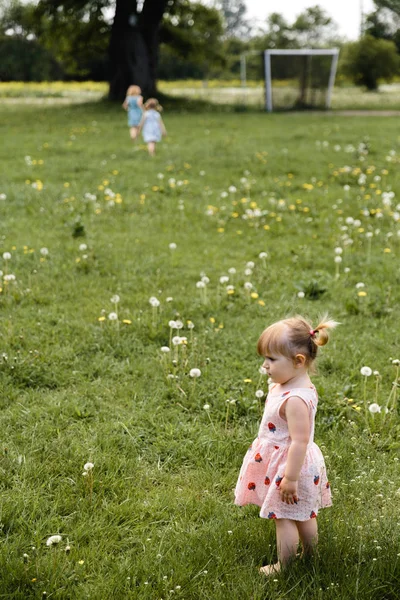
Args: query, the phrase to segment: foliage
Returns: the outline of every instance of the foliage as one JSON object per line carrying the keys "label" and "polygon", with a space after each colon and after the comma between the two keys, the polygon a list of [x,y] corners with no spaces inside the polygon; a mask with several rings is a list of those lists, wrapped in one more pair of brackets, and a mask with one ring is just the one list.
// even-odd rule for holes
{"label": "foliage", "polygon": [[365,24],[365,33],[377,39],[384,39],[393,41],[396,45],[397,51],[400,52],[400,15],[396,15],[394,12],[384,8],[380,8],[367,16]]}
{"label": "foliage", "polygon": [[364,85],[367,89],[372,90],[377,89],[379,79],[390,81],[399,71],[399,57],[397,53],[395,44],[390,41],[378,39],[366,34],[363,38],[358,41],[346,45],[343,49],[343,54],[340,69],[343,74],[351,78],[354,83],[358,85]]}
{"label": "foliage", "polygon": [[34,40],[30,40],[19,37],[0,37],[0,54],[3,58],[0,62],[0,80],[5,81],[42,81],[58,79],[62,76],[62,70],[50,53]]}

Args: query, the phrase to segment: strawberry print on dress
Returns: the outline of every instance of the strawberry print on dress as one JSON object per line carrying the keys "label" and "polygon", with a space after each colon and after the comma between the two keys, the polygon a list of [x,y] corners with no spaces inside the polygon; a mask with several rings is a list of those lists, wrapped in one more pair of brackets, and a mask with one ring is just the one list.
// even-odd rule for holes
{"label": "strawberry print on dress", "polygon": [[[257,504],[260,508],[260,517],[272,519],[288,518],[293,520],[305,521],[316,517],[320,508],[332,505],[330,484],[327,478],[324,459],[319,448],[313,441],[315,416],[318,402],[317,392],[313,386],[309,388],[295,388],[282,394],[274,394],[274,387],[268,395],[258,434],[244,458],[235,490],[235,501],[236,505]],[[285,472],[290,440],[287,423],[279,414],[280,409],[290,396],[300,397],[308,407],[310,419],[310,437],[304,462],[300,474],[298,489],[299,500],[297,504],[289,505],[281,501],[279,486]]]}

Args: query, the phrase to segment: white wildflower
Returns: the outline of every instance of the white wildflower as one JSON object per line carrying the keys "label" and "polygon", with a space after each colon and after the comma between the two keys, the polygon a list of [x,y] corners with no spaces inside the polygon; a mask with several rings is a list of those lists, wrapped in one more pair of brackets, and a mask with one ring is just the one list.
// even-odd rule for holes
{"label": "white wildflower", "polygon": [[360,373],[364,376],[368,377],[371,376],[372,372],[372,370],[371,368],[367,366],[363,366],[360,370]]}
{"label": "white wildflower", "polygon": [[61,542],[62,538],[62,536],[58,535],[55,535],[51,536],[47,539],[46,544],[48,546],[56,545]]}
{"label": "white wildflower", "polygon": [[197,378],[201,376],[201,370],[197,368],[192,368],[189,373],[190,377],[195,378]]}

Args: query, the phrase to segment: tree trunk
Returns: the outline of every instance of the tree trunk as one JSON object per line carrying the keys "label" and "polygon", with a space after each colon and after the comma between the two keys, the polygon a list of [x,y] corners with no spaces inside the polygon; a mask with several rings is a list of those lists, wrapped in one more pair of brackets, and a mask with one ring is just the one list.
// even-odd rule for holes
{"label": "tree trunk", "polygon": [[111,35],[109,52],[110,60],[110,76],[109,99],[122,101],[125,97],[129,85],[139,85],[145,97],[154,95],[156,91],[156,74],[159,42],[158,33],[165,6],[167,0],[145,0],[142,11],[138,13],[136,0],[116,0],[116,10]]}

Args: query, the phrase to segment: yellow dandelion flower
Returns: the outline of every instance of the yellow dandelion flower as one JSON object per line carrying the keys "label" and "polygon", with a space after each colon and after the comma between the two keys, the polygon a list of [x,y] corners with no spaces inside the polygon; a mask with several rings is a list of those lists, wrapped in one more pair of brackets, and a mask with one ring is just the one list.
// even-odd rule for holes
{"label": "yellow dandelion flower", "polygon": [[259,294],[255,292],[253,292],[250,294],[251,298],[256,299],[259,297]]}
{"label": "yellow dandelion flower", "polygon": [[384,251],[384,253],[391,253],[391,249],[389,248],[385,248]]}
{"label": "yellow dandelion flower", "polygon": [[82,260],[78,257],[78,258],[75,259],[75,262],[78,263]]}
{"label": "yellow dandelion flower", "polygon": [[356,230],[360,233],[362,233],[366,230],[362,227],[361,227]]}
{"label": "yellow dandelion flower", "polygon": [[253,208],[257,208],[257,203],[254,201],[253,200],[250,204],[250,207]]}
{"label": "yellow dandelion flower", "polygon": [[289,210],[296,210],[296,206],[292,204],[290,205],[289,206]]}
{"label": "yellow dandelion flower", "polygon": [[238,218],[239,217],[239,213],[235,212],[230,215],[234,218]]}
{"label": "yellow dandelion flower", "polygon": [[63,188],[68,188],[70,187],[70,183],[68,182],[64,182],[63,186],[65,187]]}
{"label": "yellow dandelion flower", "polygon": [[352,407],[358,412],[362,411],[361,410],[361,407],[357,406]]}
{"label": "yellow dandelion flower", "polygon": [[229,289],[227,292],[228,295],[232,295],[236,292],[232,289]]}
{"label": "yellow dandelion flower", "polygon": [[377,189],[375,193],[377,194],[375,195],[381,195],[382,194],[382,190],[378,189]]}
{"label": "yellow dandelion flower", "polygon": [[364,297],[367,296],[367,292],[363,291],[362,289],[361,291],[359,291],[357,295],[360,297]]}
{"label": "yellow dandelion flower", "polygon": [[388,175],[389,171],[385,169],[383,169],[382,171],[381,169],[381,174],[384,175]]}
{"label": "yellow dandelion flower", "polygon": [[113,170],[112,173],[114,175],[118,175],[119,173],[119,171],[117,170]]}
{"label": "yellow dandelion flower", "polygon": [[158,191],[159,189],[159,187],[157,186],[152,186],[152,191]]}
{"label": "yellow dandelion flower", "polygon": [[104,190],[104,186],[103,185],[99,185],[97,189],[100,191]]}
{"label": "yellow dandelion flower", "polygon": [[248,378],[247,378],[243,380],[245,383],[252,383],[252,380]]}
{"label": "yellow dandelion flower", "polygon": [[33,583],[37,581],[37,578],[32,578],[31,581]]}
{"label": "yellow dandelion flower", "polygon": [[241,199],[242,204],[243,203],[247,203],[248,201],[248,199],[244,197],[242,198]]}
{"label": "yellow dandelion flower", "polygon": [[298,204],[302,204],[302,199],[296,199],[296,203]]}
{"label": "yellow dandelion flower", "polygon": [[99,320],[97,321],[102,322],[106,320],[106,317],[104,316],[102,316],[97,319]]}
{"label": "yellow dandelion flower", "polygon": [[100,208],[99,208],[95,210],[95,214],[101,214],[101,212],[102,212]]}
{"label": "yellow dandelion flower", "polygon": [[281,216],[277,216],[276,218],[276,222],[281,222],[282,221],[282,217]]}
{"label": "yellow dandelion flower", "polygon": [[84,560],[79,560],[78,563],[79,565],[83,565],[84,564]]}
{"label": "yellow dandelion flower", "polygon": [[268,225],[264,225],[263,228],[265,230],[270,230],[270,226]]}
{"label": "yellow dandelion flower", "polygon": [[364,197],[365,200],[367,200],[371,199],[371,195],[369,194],[365,194]]}
{"label": "yellow dandelion flower", "polygon": [[104,181],[102,182],[104,186],[110,185],[108,184],[110,183],[109,180],[105,179],[106,180],[102,180]]}
{"label": "yellow dandelion flower", "polygon": [[220,233],[223,233],[224,232],[224,228],[222,227],[220,227],[216,230]]}
{"label": "yellow dandelion flower", "polygon": [[210,323],[214,324],[216,321],[214,317],[210,317],[209,319]]}
{"label": "yellow dandelion flower", "polygon": [[265,302],[262,300],[258,300],[258,304],[261,306],[265,306]]}
{"label": "yellow dandelion flower", "polygon": [[237,230],[236,233],[238,235],[242,235],[242,231],[241,230]]}
{"label": "yellow dandelion flower", "polygon": [[132,321],[128,319],[125,319],[121,322],[128,325],[132,324]]}
{"label": "yellow dandelion flower", "polygon": [[223,323],[220,323],[218,326],[219,329],[223,329],[224,327]]}

